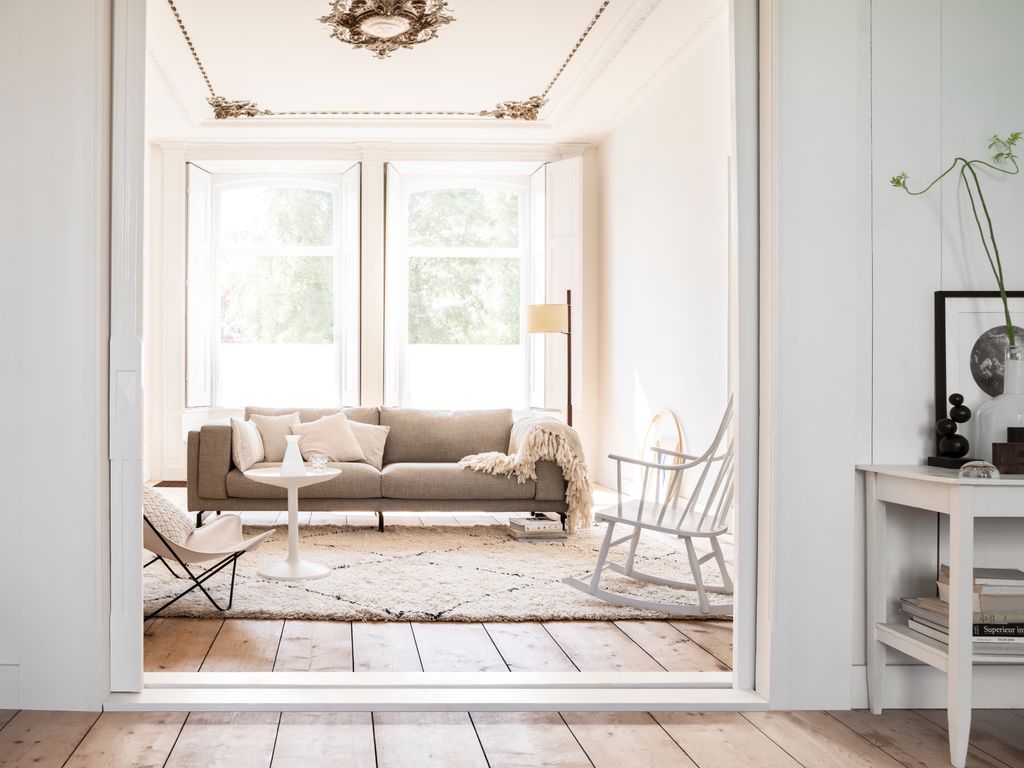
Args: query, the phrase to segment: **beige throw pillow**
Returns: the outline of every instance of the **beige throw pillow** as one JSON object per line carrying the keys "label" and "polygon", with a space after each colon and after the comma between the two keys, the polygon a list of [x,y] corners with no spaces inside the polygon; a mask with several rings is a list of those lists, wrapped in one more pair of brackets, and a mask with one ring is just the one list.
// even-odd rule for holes
{"label": "beige throw pillow", "polygon": [[308,460],[312,456],[318,454],[326,455],[331,462],[364,461],[365,457],[346,416],[342,413],[322,417],[316,421],[291,426],[291,434],[300,436],[299,447],[304,459]]}
{"label": "beige throw pillow", "polygon": [[350,420],[349,425],[364,454],[366,462],[381,471],[386,440],[391,427],[366,424]]}
{"label": "beige throw pillow", "polygon": [[264,450],[264,460],[268,462],[279,462],[283,460],[287,444],[286,437],[291,433],[290,428],[301,423],[297,412],[278,416],[266,416],[254,414],[250,417],[259,431],[262,441]]}
{"label": "beige throw pillow", "polygon": [[255,424],[251,421],[245,421],[231,417],[230,422],[232,430],[232,461],[237,468],[244,472],[254,464],[263,460],[264,454],[264,448],[262,438]]}

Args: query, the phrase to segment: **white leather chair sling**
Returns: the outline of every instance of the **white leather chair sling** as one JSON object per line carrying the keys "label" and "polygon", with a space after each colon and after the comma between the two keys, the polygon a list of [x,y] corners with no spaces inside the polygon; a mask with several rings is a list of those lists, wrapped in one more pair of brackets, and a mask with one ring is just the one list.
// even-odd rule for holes
{"label": "white leather chair sling", "polygon": [[[728,529],[728,514],[732,506],[734,465],[732,442],[728,438],[733,402],[730,398],[717,433],[708,449],[699,457],[655,446],[651,450],[656,456],[656,462],[611,455],[617,464],[618,504],[596,513],[595,519],[608,524],[594,571],[579,578],[565,578],[564,582],[580,590],[612,603],[684,616],[732,615],[733,605],[711,605],[706,593],[732,594],[733,586],[719,540]],[[634,568],[637,550],[643,531],[667,534],[684,540],[693,582],[678,581],[640,572]],[[601,576],[606,569],[642,581],[697,592],[698,605],[646,600],[601,588]],[[642,490],[638,499],[623,503],[622,468],[623,463],[642,467]],[[705,584],[700,566],[712,559],[716,561],[722,580],[722,586]],[[607,558],[612,548],[627,543],[628,549],[623,565]],[[682,496],[684,474],[689,471],[698,477],[687,499]],[[693,539],[705,539],[709,544],[711,551],[699,557]],[[648,488],[665,488],[664,499],[658,492],[653,500],[646,498]],[[614,538],[617,525],[629,528],[630,532],[620,538]],[[726,449],[719,452],[724,442]]]}
{"label": "white leather chair sling", "polygon": [[[232,608],[237,559],[257,547],[274,533],[273,529],[253,537],[243,538],[241,518],[237,515],[226,514],[206,523],[202,528],[196,528],[186,515],[158,493],[149,488],[143,488],[144,512],[143,547],[155,556],[144,567],[159,561],[165,565],[175,578],[184,578],[173,569],[167,560],[173,559],[184,570],[192,584],[184,591],[163,604],[160,608],[145,616],[147,620],[154,617],[189,593],[198,588],[218,611],[226,611]],[[231,568],[229,599],[226,606],[222,608],[203,584],[230,564]],[[213,563],[197,574],[188,565]]]}

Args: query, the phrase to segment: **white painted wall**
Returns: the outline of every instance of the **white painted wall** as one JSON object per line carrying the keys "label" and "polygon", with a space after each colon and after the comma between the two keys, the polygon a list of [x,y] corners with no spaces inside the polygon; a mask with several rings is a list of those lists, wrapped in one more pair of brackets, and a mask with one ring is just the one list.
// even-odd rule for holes
{"label": "white painted wall", "polygon": [[600,480],[614,486],[616,465],[606,458],[609,452],[637,455],[654,411],[669,408],[680,417],[688,449],[703,450],[715,434],[728,396],[728,160],[731,144],[729,39],[726,14],[722,14],[695,40],[657,90],[631,113],[600,143],[597,152],[599,179],[597,208],[599,297],[598,370],[584,373],[598,381],[599,449],[589,460]]}
{"label": "white painted wall", "polygon": [[0,102],[4,107],[0,138],[0,254],[4,272],[0,284],[0,361],[0,395],[6,414],[5,438],[0,443],[0,481],[5,497],[0,512],[0,707],[98,709],[107,690],[108,542],[108,501],[106,449],[107,267],[109,256],[109,162],[110,0],[62,0],[44,4],[28,0],[6,0],[0,6]]}

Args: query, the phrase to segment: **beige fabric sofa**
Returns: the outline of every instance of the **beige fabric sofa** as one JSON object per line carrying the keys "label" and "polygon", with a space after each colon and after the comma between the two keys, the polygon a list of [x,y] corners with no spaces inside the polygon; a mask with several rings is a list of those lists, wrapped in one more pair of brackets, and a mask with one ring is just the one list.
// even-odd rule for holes
{"label": "beige fabric sofa", "polygon": [[[379,530],[383,530],[385,511],[411,511],[558,512],[564,523],[566,514],[565,483],[560,469],[553,462],[539,462],[536,469],[537,479],[524,482],[459,468],[457,462],[466,455],[490,451],[507,452],[513,421],[511,410],[471,411],[435,411],[386,407],[341,408],[350,420],[390,427],[381,470],[365,462],[330,464],[343,470],[337,478],[299,490],[299,508],[314,511],[371,511],[377,513]],[[231,425],[210,424],[188,434],[187,469],[188,509],[196,514],[199,525],[207,511],[286,511],[286,490],[247,479],[231,462]],[[340,409],[278,409],[249,407],[245,412],[246,419],[253,413],[272,415],[298,412],[302,422],[309,422]],[[253,468],[280,465],[264,462]]]}

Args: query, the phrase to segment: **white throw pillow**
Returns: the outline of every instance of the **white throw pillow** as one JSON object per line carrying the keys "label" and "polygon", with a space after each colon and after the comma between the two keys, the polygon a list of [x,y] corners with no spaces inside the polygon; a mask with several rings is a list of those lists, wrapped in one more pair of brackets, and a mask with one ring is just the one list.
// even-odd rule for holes
{"label": "white throw pillow", "polygon": [[347,417],[342,413],[322,417],[316,421],[291,426],[291,434],[300,435],[299,448],[305,460],[316,454],[326,455],[331,462],[356,462],[365,460],[365,456],[353,432]]}
{"label": "white throw pillow", "polygon": [[261,436],[264,452],[264,460],[268,462],[282,462],[287,445],[286,436],[291,435],[290,427],[301,424],[299,416],[296,412],[278,416],[269,416],[254,414],[251,417]]}
{"label": "white throw pillow", "polygon": [[364,461],[381,471],[386,440],[391,427],[366,424],[349,419],[349,425],[359,444],[365,457]]}
{"label": "white throw pillow", "polygon": [[195,525],[191,518],[185,514],[164,496],[157,491],[147,486],[143,486],[142,492],[143,510],[145,516],[156,530],[168,541],[182,546],[195,529]]}
{"label": "white throw pillow", "polygon": [[264,447],[261,435],[255,424],[251,421],[245,421],[231,417],[230,423],[232,430],[232,460],[236,467],[243,472],[256,463],[263,461],[264,453]]}

